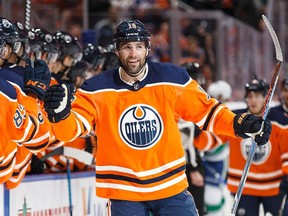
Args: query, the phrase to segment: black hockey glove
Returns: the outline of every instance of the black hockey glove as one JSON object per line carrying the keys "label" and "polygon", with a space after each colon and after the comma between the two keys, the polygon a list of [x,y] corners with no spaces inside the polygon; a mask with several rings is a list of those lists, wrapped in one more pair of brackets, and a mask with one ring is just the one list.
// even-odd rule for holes
{"label": "black hockey glove", "polygon": [[59,122],[60,121],[66,118],[70,115],[71,105],[71,103],[74,98],[73,93],[74,93],[74,89],[72,85],[64,84],[60,85],[54,85],[49,87],[45,93],[44,104],[45,111],[47,112],[49,121],[53,123]]}
{"label": "black hockey glove", "polygon": [[47,65],[44,61],[40,60],[36,60],[34,63],[34,66],[32,66],[32,62],[29,58],[26,62],[26,65],[24,71],[24,92],[27,94],[31,93],[36,94],[39,99],[42,100],[44,99],[45,92],[49,86],[50,84],[51,78],[51,74]]}
{"label": "black hockey glove", "polygon": [[[246,138],[255,136],[255,138],[254,139],[258,146],[264,145],[269,141],[270,133],[271,135],[272,126],[269,120],[267,119],[263,122],[263,121],[262,117],[261,117],[246,113],[241,113],[243,114],[236,114],[233,125],[234,129],[236,135],[243,138]],[[263,128],[262,127],[262,122],[263,124]]]}
{"label": "black hockey glove", "polygon": [[26,173],[28,174],[42,174],[44,172],[45,166],[44,162],[35,155],[33,153],[31,160],[31,168],[29,172]]}
{"label": "black hockey glove", "polygon": [[288,196],[288,175],[284,175],[282,178],[282,180],[280,184],[280,188],[279,186],[281,194],[284,194],[282,195],[287,194]]}

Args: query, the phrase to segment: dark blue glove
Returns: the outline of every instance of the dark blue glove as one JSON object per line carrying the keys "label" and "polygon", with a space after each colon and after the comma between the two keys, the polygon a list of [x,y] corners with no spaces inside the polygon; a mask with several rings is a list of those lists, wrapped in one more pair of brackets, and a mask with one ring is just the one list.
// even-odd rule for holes
{"label": "dark blue glove", "polygon": [[[246,113],[241,113],[243,114],[236,114],[233,125],[234,129],[236,135],[243,138],[246,138],[255,136],[255,138],[254,139],[258,146],[265,145],[269,140],[272,128],[271,122],[267,119],[263,122],[263,121],[262,117]],[[262,127],[262,122],[263,124],[263,128]]]}
{"label": "dark blue glove", "polygon": [[282,180],[280,184],[280,191],[283,195],[286,194],[288,195],[288,175],[284,175],[282,178]]}
{"label": "dark blue glove", "polygon": [[27,94],[32,93],[36,94],[39,99],[42,100],[44,99],[45,92],[48,87],[49,87],[51,79],[51,74],[47,65],[44,61],[40,60],[35,60],[34,65],[33,67],[31,60],[29,58],[26,62],[26,64],[24,72],[24,92]]}
{"label": "dark blue glove", "polygon": [[72,100],[73,101],[74,97],[73,92],[74,94],[74,89],[72,85],[70,85],[63,83],[65,84],[59,85],[54,85],[49,87],[45,93],[44,104],[45,111],[47,112],[49,121],[53,123],[59,122],[60,121],[66,118],[70,115],[71,105]]}

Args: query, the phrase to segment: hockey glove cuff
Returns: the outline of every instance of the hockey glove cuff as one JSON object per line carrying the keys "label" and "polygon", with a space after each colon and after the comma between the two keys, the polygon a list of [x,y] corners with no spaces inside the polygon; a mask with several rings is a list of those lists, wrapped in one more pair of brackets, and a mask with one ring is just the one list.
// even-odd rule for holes
{"label": "hockey glove cuff", "polygon": [[42,100],[44,99],[45,92],[49,86],[50,84],[51,78],[51,74],[47,65],[44,61],[40,60],[36,60],[33,65],[30,59],[26,60],[26,64],[24,72],[24,92],[27,94],[31,93],[36,94],[39,99]]}

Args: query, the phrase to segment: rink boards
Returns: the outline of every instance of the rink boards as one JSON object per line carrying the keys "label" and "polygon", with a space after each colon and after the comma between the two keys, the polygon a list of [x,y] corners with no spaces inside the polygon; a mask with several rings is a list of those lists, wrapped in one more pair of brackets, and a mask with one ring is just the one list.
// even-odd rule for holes
{"label": "rink boards", "polygon": [[[0,216],[47,216],[66,216],[70,215],[69,193],[67,176],[64,172],[63,174],[49,174],[26,176],[23,181],[17,188],[10,190],[5,189],[3,185],[0,185]],[[73,208],[73,215],[94,216],[105,216],[107,200],[96,197],[95,192],[95,172],[80,172],[71,174],[71,196]]]}

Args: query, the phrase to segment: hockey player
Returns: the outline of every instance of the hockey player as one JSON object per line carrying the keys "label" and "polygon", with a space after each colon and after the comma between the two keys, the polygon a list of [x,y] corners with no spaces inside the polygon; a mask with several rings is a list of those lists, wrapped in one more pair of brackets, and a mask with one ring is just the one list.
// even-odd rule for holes
{"label": "hockey player", "polygon": [[30,59],[36,59],[45,61],[50,71],[54,68],[54,65],[57,59],[60,55],[60,51],[57,42],[55,38],[53,38],[52,34],[46,30],[42,28],[33,28],[28,31],[29,38]]}
{"label": "hockey player", "polygon": [[193,196],[198,210],[199,216],[203,216],[205,211],[204,210],[204,169],[202,165],[202,159],[200,155],[199,150],[204,151],[212,148],[216,148],[222,144],[220,139],[214,134],[208,131],[203,131],[196,125],[190,122],[185,122],[181,121],[178,123],[181,134],[182,143],[184,147],[186,155],[187,161],[186,169],[186,173],[188,181],[188,190]]}
{"label": "hockey player", "polygon": [[[225,215],[225,205],[227,202],[226,197],[227,193],[227,189],[226,180],[228,168],[229,147],[228,143],[224,143],[208,151],[205,151],[203,155],[203,164],[205,171],[205,200],[206,210],[207,216],[221,216]],[[207,92],[211,97],[216,98],[219,102],[224,103],[228,102],[232,95],[232,88],[228,83],[223,80],[219,80],[212,83],[208,86]]]}
{"label": "hockey player", "polygon": [[93,71],[94,71],[94,75],[96,75],[103,71],[103,67],[105,60],[104,52],[102,47],[100,46],[96,46],[90,43],[83,48],[83,60],[84,60],[90,64]]}
{"label": "hockey player", "polygon": [[[25,67],[26,61],[28,59],[27,50],[28,37],[27,32],[24,28],[22,24],[18,22],[13,23],[8,20],[4,18],[0,18],[2,19],[2,24],[1,28],[5,33],[6,31],[7,47],[9,50],[9,55],[7,59],[4,63],[3,67],[11,68],[15,68],[15,70],[19,70],[17,68],[18,66]],[[3,25],[3,22],[5,23],[7,24]]]}
{"label": "hockey player", "polygon": [[21,22],[18,21],[13,24],[16,26],[16,27],[20,37],[20,48],[17,49],[20,51],[16,52],[16,54],[18,59],[18,63],[17,65],[25,67],[26,61],[29,57],[29,53],[28,36],[28,31]]}
{"label": "hockey player", "polygon": [[[259,215],[259,207],[262,203],[265,213],[269,213],[273,215],[278,215],[278,211],[280,207],[282,196],[279,192],[279,187],[282,176],[288,174],[288,167],[287,163],[288,157],[287,153],[288,151],[287,139],[288,135],[287,124],[287,118],[277,112],[270,111],[267,117],[272,123],[272,132],[269,140],[265,145],[257,146],[255,152],[243,191],[236,215],[254,216]],[[250,149],[252,142],[252,138],[246,138],[246,139],[226,137],[226,139],[220,135],[223,141],[229,141],[230,145],[230,152],[228,174],[228,188],[232,194],[236,193]],[[235,113],[244,113],[248,112],[255,115],[260,115],[265,102],[265,96],[268,90],[268,86],[265,80],[254,79],[245,85],[245,100],[247,104],[247,109],[241,110],[235,110]],[[288,212],[287,212],[282,215],[288,215]]]}
{"label": "hockey player", "polygon": [[[3,151],[3,156],[1,166],[6,164],[6,169],[9,164],[9,169],[13,170],[20,158],[18,150],[21,148],[26,147],[23,152],[36,152],[41,150],[47,146],[50,136],[50,124],[45,123],[39,112],[39,106],[36,99],[36,88],[32,83],[38,82],[39,86],[41,84],[43,90],[44,85],[48,86],[46,78],[40,78],[39,74],[45,72],[46,69],[37,63],[33,69],[30,64],[26,66],[27,74],[26,78],[30,81],[25,80],[25,91],[29,96],[25,95],[17,85],[11,84],[2,78],[0,79],[1,83],[0,87],[1,95],[1,122],[4,122],[1,125],[1,147]],[[26,154],[26,160],[30,158],[28,153]],[[34,77],[27,75],[33,73]],[[8,159],[11,163],[7,164]]]}
{"label": "hockey player", "polygon": [[[273,113],[274,111],[279,112],[288,118],[288,76],[287,76],[282,80],[281,84],[280,95],[280,105],[279,105],[270,109]],[[282,177],[282,180],[280,184],[280,190],[282,194],[288,196],[288,176],[287,174]],[[284,211],[288,211],[288,207],[287,198],[286,201],[286,205],[285,205],[281,207],[283,211],[286,207],[286,210]],[[286,128],[288,125],[288,123],[286,123]],[[285,199],[285,197],[282,198]],[[284,215],[283,213],[282,215]]]}
{"label": "hockey player", "polygon": [[[0,76],[4,79],[11,81],[19,86],[23,89],[24,84],[23,81],[23,67],[22,65],[20,70],[16,63],[18,58],[16,54],[17,53],[13,52],[19,49],[19,44],[21,44],[21,40],[19,32],[18,33],[17,28],[12,22],[5,18],[0,18],[0,22],[1,40],[2,40],[1,44],[3,44],[3,54],[1,57],[0,63],[0,67],[2,68],[0,71]],[[11,62],[13,61],[14,63]]]}
{"label": "hockey player", "polygon": [[[36,61],[32,67],[31,60],[27,60],[27,64],[25,68],[23,66],[21,73],[17,73],[16,71],[8,69],[0,68],[0,76],[3,80],[7,80],[13,85],[17,92],[17,95],[24,95],[17,100],[22,104],[29,106],[29,100],[26,101],[26,98],[24,92],[27,94],[31,94],[39,101],[43,99],[46,90],[50,83],[51,75],[49,70],[46,64],[42,61]],[[0,46],[1,54],[0,58],[6,60],[5,57],[11,55],[10,48],[6,45],[13,42],[13,36],[19,35],[16,28],[14,27],[12,23],[4,18],[0,19],[1,26],[0,24]],[[32,151],[37,151],[40,149],[45,148],[44,144],[47,140],[42,142],[40,138],[38,141],[43,144],[35,144],[34,145],[32,141],[25,146]],[[38,120],[41,124],[46,125],[50,125],[49,121],[44,123],[44,121],[41,110],[34,107],[33,110],[38,113],[34,113]],[[31,135],[27,134],[25,136],[29,137]],[[30,104],[33,105],[33,103]]]}
{"label": "hockey player", "polygon": [[[203,216],[205,211],[204,210],[204,170],[202,162],[202,157],[198,148],[191,144],[199,140],[200,140],[205,144],[209,145],[210,143],[198,137],[198,133],[194,133],[194,127],[196,130],[197,126],[192,125],[190,128],[186,127],[180,130],[182,139],[182,143],[184,147],[186,155],[186,169],[185,174],[186,172],[188,182],[188,186],[187,190],[191,193],[194,198],[195,203],[198,211],[199,216]],[[185,69],[188,73],[190,77],[196,81],[202,88],[205,83],[205,79],[203,75],[202,69],[198,63],[193,61],[191,62],[185,62],[180,66]],[[216,139],[208,139],[209,141],[216,142]],[[180,122],[179,128],[183,127],[180,120],[179,125]],[[183,125],[187,124],[185,121]]]}
{"label": "hockey player", "polygon": [[209,97],[197,83],[191,79],[185,70],[172,64],[147,61],[150,50],[150,35],[143,23],[137,20],[124,20],[117,25],[113,38],[121,66],[101,73],[86,81],[73,97],[66,85],[55,85],[50,87],[45,94],[45,109],[52,124],[53,133],[59,140],[68,141],[87,134],[94,129],[96,133],[98,147],[96,157],[96,192],[97,196],[110,199],[112,216],[133,215],[148,215],[149,210],[154,215],[198,215],[192,196],[187,191],[187,181],[185,173],[185,156],[177,123],[179,119],[195,122],[199,127],[205,126],[208,130],[234,137],[237,135],[243,137],[248,137],[247,133],[254,133],[258,146],[264,144],[268,141],[271,129],[271,124],[268,120],[263,122],[264,127],[260,136],[261,127],[263,120],[259,117],[249,114],[244,116],[233,114],[228,108]]}
{"label": "hockey player", "polygon": [[54,79],[53,83],[55,84],[57,83],[62,84],[64,80],[68,80],[67,74],[70,69],[70,67],[80,61],[83,57],[82,48],[77,38],[68,33],[64,31],[57,31],[52,34],[54,39],[56,40],[58,45],[57,45],[61,53],[56,62],[51,72],[52,72],[52,79]]}

